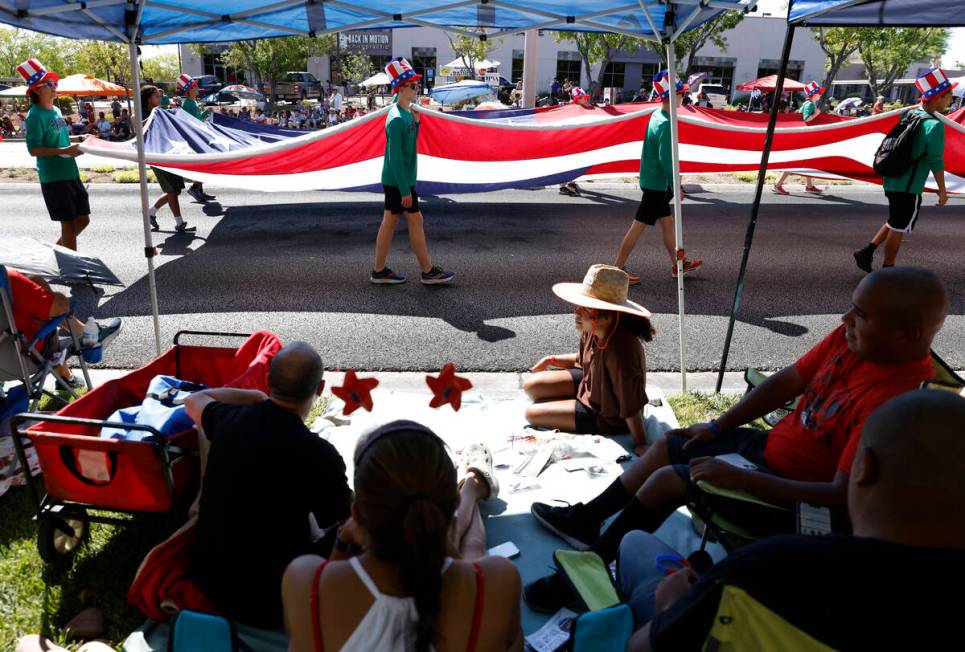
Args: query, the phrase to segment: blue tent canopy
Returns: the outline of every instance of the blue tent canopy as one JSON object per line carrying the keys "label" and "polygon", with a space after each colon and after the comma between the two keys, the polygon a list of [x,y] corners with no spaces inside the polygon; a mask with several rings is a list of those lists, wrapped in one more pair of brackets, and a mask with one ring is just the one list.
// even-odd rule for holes
{"label": "blue tent canopy", "polygon": [[965,26],[965,3],[961,0],[790,0],[788,23],[801,26],[887,26],[896,27]]}
{"label": "blue tent canopy", "polygon": [[511,0],[495,3],[488,0],[396,0],[389,5],[383,0],[85,0],[0,0],[0,22],[20,28],[71,38],[156,44],[232,41],[298,35],[320,35],[347,30],[428,26],[489,38],[530,29],[621,33],[651,39],[676,35],[700,25],[727,10],[751,11],[758,0],[679,0],[669,3],[658,0]]}

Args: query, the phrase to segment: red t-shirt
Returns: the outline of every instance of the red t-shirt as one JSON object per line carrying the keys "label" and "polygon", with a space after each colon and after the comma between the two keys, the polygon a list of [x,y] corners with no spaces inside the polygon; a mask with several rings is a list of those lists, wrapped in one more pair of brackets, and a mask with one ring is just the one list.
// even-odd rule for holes
{"label": "red t-shirt", "polygon": [[796,480],[830,482],[838,469],[849,475],[865,420],[879,406],[896,395],[915,389],[924,381],[932,377],[934,372],[930,357],[898,365],[884,365],[861,359],[848,348],[843,324],[796,362],[796,370],[808,385],[796,409],[777,424],[768,435],[764,453],[765,460],[770,470],[783,477]]}
{"label": "red t-shirt", "polygon": [[55,294],[50,290],[38,284],[18,271],[7,268],[7,274],[10,288],[14,320],[19,331],[24,334],[28,341],[34,337],[43,323],[50,319]]}

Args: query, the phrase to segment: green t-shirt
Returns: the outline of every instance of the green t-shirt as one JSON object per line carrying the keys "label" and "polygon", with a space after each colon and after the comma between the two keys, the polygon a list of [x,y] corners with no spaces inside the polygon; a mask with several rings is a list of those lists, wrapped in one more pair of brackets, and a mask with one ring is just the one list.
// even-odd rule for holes
{"label": "green t-shirt", "polygon": [[209,110],[201,111],[196,101],[193,99],[185,97],[182,102],[181,108],[197,119],[203,120],[208,116]]}
{"label": "green t-shirt", "polygon": [[396,104],[388,112],[385,125],[386,143],[381,181],[382,185],[398,187],[402,196],[408,195],[415,186],[417,177],[417,141],[419,124],[414,121],[411,111],[403,109]]}
{"label": "green t-shirt", "polygon": [[816,110],[816,106],[814,102],[810,100],[806,100],[801,107],[800,112],[804,121],[807,122],[814,114]]}
{"label": "green t-shirt", "polygon": [[673,186],[672,148],[669,114],[661,109],[651,114],[642,149],[639,185],[643,189],[666,191]]}
{"label": "green t-shirt", "polygon": [[[26,144],[28,151],[37,147],[52,148],[64,148],[70,146],[69,129],[58,107],[49,109],[33,104],[28,112],[26,123]],[[37,167],[41,183],[79,179],[78,168],[74,157],[50,156],[37,157]]]}
{"label": "green t-shirt", "polygon": [[[883,187],[885,191],[902,192],[921,194],[924,190],[925,182],[930,171],[936,173],[944,169],[945,126],[937,119],[932,118],[920,123],[912,151],[912,155],[915,162],[905,174],[898,177],[883,177]],[[931,116],[928,112],[919,108],[912,111],[908,119],[917,116]]]}

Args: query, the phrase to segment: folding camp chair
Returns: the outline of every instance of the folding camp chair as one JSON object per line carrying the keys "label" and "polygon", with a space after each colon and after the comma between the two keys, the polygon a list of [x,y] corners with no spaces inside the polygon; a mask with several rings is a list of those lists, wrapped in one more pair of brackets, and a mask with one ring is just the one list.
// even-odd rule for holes
{"label": "folding camp chair", "polygon": [[[34,338],[29,339],[19,331],[13,317],[13,299],[6,268],[0,264],[0,301],[2,305],[0,312],[0,381],[20,381],[29,395],[29,411],[35,411],[42,397],[47,395],[64,404],[70,402],[45,388],[46,379],[52,376],[59,388],[65,391],[74,399],[78,396],[66,382],[53,373],[54,369],[65,362],[68,357],[77,356],[88,389],[92,389],[89,373],[77,336],[71,331],[68,337],[57,337],[56,334],[62,322],[73,315],[74,306],[72,302],[68,313],[53,317],[43,324]],[[51,345],[48,340],[53,334],[56,345]]]}
{"label": "folding camp chair", "polygon": [[787,652],[830,652],[832,649],[796,627],[755,599],[742,589],[732,585],[724,585],[715,618],[710,632],[702,650],[717,652],[735,652],[745,650],[781,650]]}
{"label": "folding camp chair", "polygon": [[[705,527],[701,543],[701,550],[709,540],[719,541],[728,551],[764,536],[784,531],[793,532],[797,523],[793,510],[769,504],[743,492],[723,490],[701,481],[698,485],[701,492],[697,499],[688,504],[688,509],[704,521]],[[965,391],[965,380],[960,376],[936,353],[932,350],[931,357],[935,373],[932,380],[923,383],[923,387],[932,387],[961,392]],[[764,417],[764,421],[772,427],[782,418],[795,409],[800,397],[796,398]],[[753,368],[747,368],[744,375],[748,393],[767,379],[767,374]],[[728,517],[727,512],[732,510],[736,514],[753,512],[757,530],[742,524],[740,517]]]}

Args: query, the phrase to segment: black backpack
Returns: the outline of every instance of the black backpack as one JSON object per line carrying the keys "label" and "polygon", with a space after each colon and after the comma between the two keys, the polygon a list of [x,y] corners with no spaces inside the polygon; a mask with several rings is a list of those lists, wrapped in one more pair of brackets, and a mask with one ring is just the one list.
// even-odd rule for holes
{"label": "black backpack", "polygon": [[873,166],[875,173],[883,177],[899,177],[908,172],[918,161],[912,156],[920,124],[932,117],[919,115],[913,110],[905,113],[895,126],[888,132],[875,154]]}

